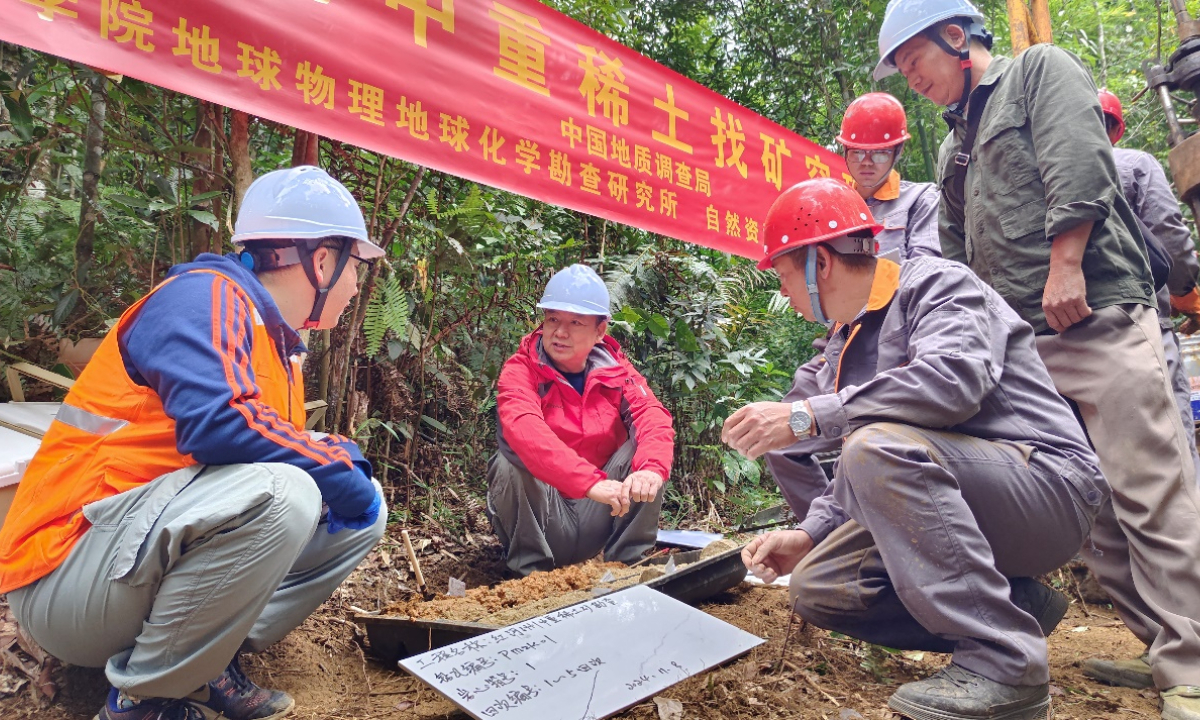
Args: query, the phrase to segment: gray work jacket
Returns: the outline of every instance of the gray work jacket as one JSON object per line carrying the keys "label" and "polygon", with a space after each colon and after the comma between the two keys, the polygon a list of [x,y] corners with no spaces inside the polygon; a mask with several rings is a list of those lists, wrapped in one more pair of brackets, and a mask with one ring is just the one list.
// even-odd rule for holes
{"label": "gray work jacket", "polygon": [[965,121],[951,116],[951,132],[940,147],[939,182],[942,192],[940,231],[944,257],[966,263],[1038,332],[1049,331],[1042,306],[1053,238],[1083,222],[1095,222],[1082,263],[1087,285],[1087,300],[1092,309],[1131,303],[1155,306],[1151,275],[1143,238],[1121,189],[1091,74],[1076,57],[1056,46],[1041,44],[1032,47],[1013,60],[997,56],[990,63],[972,97],[987,85],[995,87],[980,117],[976,141],[967,170],[963,197],[957,197],[950,181],[960,167],[955,163],[966,130]]}
{"label": "gray work jacket", "polygon": [[[965,265],[938,258],[913,258],[900,267],[886,260],[879,260],[869,303],[853,322],[834,333],[824,354],[836,377],[836,392],[809,399],[820,438],[842,439],[863,426],[878,422],[892,422],[959,433],[987,440],[1016,443],[1042,455],[1075,490],[1080,503],[1090,504],[1089,517],[1110,493],[1096,457],[1070,407],[1057,391],[1035,348],[1033,330]],[[848,519],[833,497],[832,487],[843,480],[837,477],[823,496],[815,500],[800,526],[818,543]]]}
{"label": "gray work jacket", "polygon": [[1155,157],[1144,151],[1120,148],[1113,148],[1113,155],[1125,197],[1138,217],[1163,247],[1172,260],[1172,268],[1165,288],[1159,290],[1157,297],[1161,324],[1165,328],[1172,327],[1169,295],[1186,296],[1195,286],[1200,269],[1191,233],[1184,222],[1178,202],[1162,167]]}
{"label": "gray work jacket", "polygon": [[899,261],[919,256],[941,256],[941,247],[938,228],[938,210],[941,197],[934,183],[914,183],[902,180],[896,171],[892,171],[887,183],[866,201],[874,218],[884,228],[876,235],[879,256],[894,252]]}

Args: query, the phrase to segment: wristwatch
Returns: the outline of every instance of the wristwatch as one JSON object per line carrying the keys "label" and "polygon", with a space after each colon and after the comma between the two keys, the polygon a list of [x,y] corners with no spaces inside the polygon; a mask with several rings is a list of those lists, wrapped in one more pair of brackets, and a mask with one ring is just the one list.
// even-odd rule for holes
{"label": "wristwatch", "polygon": [[791,413],[789,417],[789,425],[794,435],[798,438],[802,438],[807,437],[812,426],[813,420],[812,416],[807,409],[804,401],[794,401],[791,406]]}

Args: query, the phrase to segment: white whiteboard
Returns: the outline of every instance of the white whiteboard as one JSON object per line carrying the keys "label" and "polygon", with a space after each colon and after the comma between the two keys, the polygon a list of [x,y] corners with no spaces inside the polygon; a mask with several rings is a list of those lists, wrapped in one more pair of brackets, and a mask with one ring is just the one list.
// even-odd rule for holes
{"label": "white whiteboard", "polygon": [[593,720],[608,717],[651,696],[680,681],[747,652],[765,641],[650,588],[636,586],[400,661],[401,667],[433,687],[477,720],[546,720],[551,718]]}

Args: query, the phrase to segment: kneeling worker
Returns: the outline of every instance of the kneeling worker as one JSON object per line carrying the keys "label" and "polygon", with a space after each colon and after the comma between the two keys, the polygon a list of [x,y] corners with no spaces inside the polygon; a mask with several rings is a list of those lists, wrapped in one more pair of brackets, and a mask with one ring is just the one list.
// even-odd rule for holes
{"label": "kneeling worker", "polygon": [[[846,164],[858,192],[883,227],[876,237],[879,254],[899,262],[921,256],[941,256],[938,228],[939,191],[933,183],[915,183],[902,180],[896,167],[906,142],[910,140],[904,107],[896,98],[886,93],[876,92],[861,96],[848,105],[836,141],[843,146]],[[807,438],[781,450],[767,453],[766,463],[783,496],[797,517],[804,517],[812,501],[824,492],[829,480],[815,458],[815,454],[836,450],[840,444],[836,439]],[[782,398],[785,403],[828,392],[834,376],[821,353],[828,341],[822,336],[813,343],[818,353],[795,371],[792,389]]]}
{"label": "kneeling worker", "polygon": [[1066,599],[1029,578],[1059,568],[1079,549],[1109,491],[1081,429],[1037,355],[1032,328],[964,265],[937,258],[911,258],[902,266],[874,257],[876,225],[861,198],[838,181],[818,178],[788,189],[770,208],[765,228],[766,256],[760,267],[773,267],[794,310],[813,321],[839,324],[824,354],[838,370],[834,391],[789,404],[762,402],[740,408],[726,421],[722,440],[751,459],[807,436],[844,439],[844,448],[829,490],[814,502],[799,528],[759,536],[742,553],[746,567],[766,581],[790,572],[795,611],[813,624],[889,647],[953,653],[952,664],[927,679],[902,685],[888,702],[900,714],[923,718],[1044,718],[1050,707],[1046,636],[1066,612]]}
{"label": "kneeling worker", "polygon": [[542,326],[521,340],[520,349],[505,363],[498,382],[499,452],[489,461],[487,510],[495,531],[507,553],[507,565],[522,576],[591,559],[603,549],[605,560],[632,563],[655,544],[665,482],[672,466],[674,432],[671,417],[621,351],[617,342],[607,335],[610,299],[604,283],[590,267],[577,264],[556,272],[547,285],[539,307],[544,311]]}
{"label": "kneeling worker", "polygon": [[357,290],[356,264],[383,254],[368,238],[361,212],[350,192],[322,170],[309,166],[271,172],[250,185],[239,213],[233,240],[245,248],[240,256],[200,255],[194,262],[174,267],[166,280],[122,315],[68,394],[24,477],[0,536],[0,585],[18,622],[46,651],[70,664],[104,668],[112,689],[96,720],[269,720],[290,714],[295,702],[285,693],[259,688],[243,674],[237,653],[262,650],[296,628],[331,595],[383,535],[386,519],[381,492],[355,444],[336,435],[319,438],[306,434],[300,354],[305,351],[296,328],[332,328]]}

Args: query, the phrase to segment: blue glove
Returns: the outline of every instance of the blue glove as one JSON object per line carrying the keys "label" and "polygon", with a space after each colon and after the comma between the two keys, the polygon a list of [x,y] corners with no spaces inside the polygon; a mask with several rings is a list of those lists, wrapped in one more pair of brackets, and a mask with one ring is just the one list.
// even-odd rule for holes
{"label": "blue glove", "polygon": [[352,518],[344,518],[330,509],[328,513],[328,525],[327,530],[329,534],[334,534],[343,529],[360,530],[371,527],[376,523],[382,507],[382,493],[377,489],[374,500],[364,513]]}

